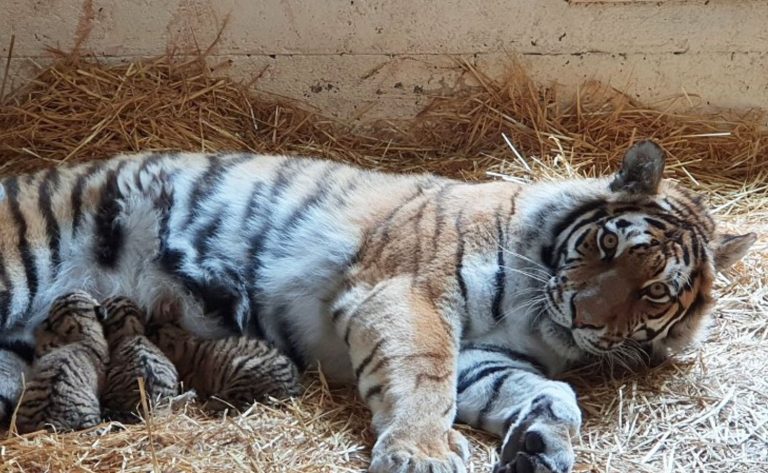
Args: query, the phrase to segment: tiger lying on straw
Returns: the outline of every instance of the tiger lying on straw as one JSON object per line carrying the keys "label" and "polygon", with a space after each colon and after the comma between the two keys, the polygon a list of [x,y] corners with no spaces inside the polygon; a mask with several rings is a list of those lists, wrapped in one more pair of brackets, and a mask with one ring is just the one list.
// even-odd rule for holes
{"label": "tiger lying on straw", "polygon": [[[147,154],[58,169],[4,180],[0,214],[6,223],[0,236],[0,323],[3,345],[16,350],[43,318],[53,298],[81,284],[101,297],[124,293],[148,310],[170,303],[182,307],[186,326],[207,337],[239,332],[269,339],[302,366],[319,362],[328,377],[355,382],[372,411],[377,438],[372,454],[370,472],[465,472],[468,442],[451,426],[456,419],[493,433],[503,439],[498,471],[568,472],[575,462],[571,443],[582,419],[572,388],[548,377],[570,366],[599,358],[658,359],[690,343],[708,319],[714,274],[742,258],[757,236],[720,235],[700,196],[662,179],[665,153],[647,140],[630,148],[616,177],[523,185],[501,182],[470,184],[428,175],[385,175],[327,161],[246,155]],[[1,393],[16,393],[17,377],[5,375]]]}

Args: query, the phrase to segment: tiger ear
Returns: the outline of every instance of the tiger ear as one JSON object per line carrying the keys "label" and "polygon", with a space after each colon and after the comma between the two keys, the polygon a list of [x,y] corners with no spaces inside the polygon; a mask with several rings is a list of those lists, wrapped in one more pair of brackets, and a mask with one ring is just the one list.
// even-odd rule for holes
{"label": "tiger ear", "polygon": [[610,185],[610,190],[616,192],[625,192],[633,194],[642,194],[653,195],[657,193],[665,165],[666,155],[662,148],[654,142],[649,140],[644,140],[635,144],[625,153],[621,168]]}
{"label": "tiger ear", "polygon": [[719,271],[723,271],[741,259],[755,242],[758,237],[754,232],[742,235],[728,235],[730,234],[721,235],[713,242],[715,257],[715,268]]}

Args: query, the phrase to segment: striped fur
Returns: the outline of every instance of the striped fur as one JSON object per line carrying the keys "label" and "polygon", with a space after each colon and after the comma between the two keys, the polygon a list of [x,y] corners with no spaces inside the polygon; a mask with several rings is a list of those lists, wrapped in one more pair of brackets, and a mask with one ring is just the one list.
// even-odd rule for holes
{"label": "striped fur", "polygon": [[108,357],[107,346],[99,321],[101,314],[98,302],[86,292],[75,292],[55,300],[49,316],[40,326],[37,331],[36,359],[18,409],[16,425],[20,434],[50,427],[57,431],[77,430],[94,426],[101,422],[101,411],[99,401],[99,394],[104,385],[105,367]]}
{"label": "striped fur", "polygon": [[292,361],[262,340],[242,337],[229,337],[213,340],[200,339],[183,328],[174,320],[165,315],[162,321],[152,322],[148,328],[149,336],[172,361],[179,370],[179,377],[185,389],[191,389],[204,400],[206,409],[217,411],[232,409],[247,410],[255,401],[268,402],[269,398],[284,399],[301,394],[301,387],[297,368]]}
{"label": "striped fur", "polygon": [[528,471],[568,471],[574,462],[570,438],[581,422],[573,390],[547,377],[572,365],[601,357],[625,363],[664,356],[691,341],[706,322],[714,271],[729,266],[746,252],[756,236],[720,236],[700,198],[675,184],[660,181],[665,159],[659,147],[645,141],[629,149],[621,171],[615,177],[522,185],[500,182],[470,184],[428,175],[393,175],[370,172],[326,161],[236,154],[143,154],[4,180],[0,214],[10,224],[0,230],[0,325],[4,338],[23,339],[42,318],[54,297],[80,285],[102,298],[123,293],[151,313],[170,303],[185,315],[183,326],[206,338],[239,332],[268,339],[300,365],[320,363],[328,377],[355,382],[372,411],[377,437],[370,472],[465,472],[466,441],[451,427],[455,417],[504,438],[502,467]]}
{"label": "striped fur", "polygon": [[113,420],[130,421],[140,420],[136,414],[140,409],[140,390],[137,378],[143,378],[146,395],[152,406],[178,394],[179,375],[174,365],[163,353],[160,349],[145,336],[144,322],[146,317],[142,310],[128,298],[118,296],[107,299],[102,304],[106,314],[103,324],[105,334],[110,350],[110,361],[108,366],[106,386],[101,401],[106,416]]}

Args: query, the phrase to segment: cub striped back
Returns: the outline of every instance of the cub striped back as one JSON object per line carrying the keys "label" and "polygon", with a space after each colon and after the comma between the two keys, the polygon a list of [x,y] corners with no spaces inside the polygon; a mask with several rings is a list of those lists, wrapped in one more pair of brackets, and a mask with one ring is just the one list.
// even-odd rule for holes
{"label": "cub striped back", "polygon": [[99,396],[104,384],[105,366],[108,357],[107,346],[99,320],[102,312],[97,301],[87,293],[80,291],[60,297],[54,302],[49,316],[37,330],[37,356],[21,400],[17,416],[17,429],[23,433],[51,427],[57,430],[73,430],[91,427],[101,422],[101,412]]}
{"label": "cub striped back", "polygon": [[178,394],[178,374],[174,364],[144,334],[144,313],[131,299],[124,297],[113,297],[102,302],[107,316],[103,323],[110,350],[110,360],[108,368],[106,386],[102,399],[103,408],[110,419],[126,422],[134,421],[140,418],[134,414],[140,410],[140,391],[137,378],[143,378],[146,394],[152,406]]}
{"label": "cub striped back", "polygon": [[36,357],[42,356],[56,348],[72,343],[85,342],[89,345],[101,347],[105,343],[103,331],[100,322],[104,317],[104,311],[99,302],[90,294],[84,291],[77,291],[58,297],[51,306],[48,317],[39,325],[35,332],[36,346],[35,353]]}
{"label": "cub striped back", "polygon": [[180,378],[185,389],[194,389],[201,398],[207,399],[206,407],[215,411],[233,407],[242,410],[247,409],[255,401],[267,401],[269,397],[283,399],[301,394],[301,388],[298,370],[292,361],[262,340],[243,337],[231,337],[213,340],[207,340],[194,336],[173,320],[156,326],[150,326],[149,336],[173,362],[179,370]]}

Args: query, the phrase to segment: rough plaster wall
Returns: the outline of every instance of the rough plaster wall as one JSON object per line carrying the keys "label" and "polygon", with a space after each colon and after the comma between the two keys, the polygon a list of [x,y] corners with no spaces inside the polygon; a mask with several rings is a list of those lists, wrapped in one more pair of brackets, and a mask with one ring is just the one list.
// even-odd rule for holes
{"label": "rough plaster wall", "polygon": [[768,107],[768,3],[764,0],[678,0],[651,2],[569,3],[564,0],[39,0],[0,0],[0,49],[5,57],[12,33],[17,37],[9,77],[16,87],[49,57],[45,52],[47,45],[67,49],[80,42],[84,49],[110,61],[161,54],[173,47],[182,49],[196,44],[204,49],[213,41],[221,25],[228,19],[223,35],[213,50],[213,60],[231,63],[231,73],[246,80],[258,76],[255,87],[308,102],[331,114],[344,117],[406,116],[418,110],[432,93],[438,93],[462,83],[454,59],[463,58],[494,74],[501,73],[512,56],[521,57],[536,79],[558,82],[570,88],[588,79],[600,79],[647,101],[685,92],[700,95],[701,101],[728,107]]}

